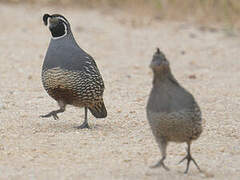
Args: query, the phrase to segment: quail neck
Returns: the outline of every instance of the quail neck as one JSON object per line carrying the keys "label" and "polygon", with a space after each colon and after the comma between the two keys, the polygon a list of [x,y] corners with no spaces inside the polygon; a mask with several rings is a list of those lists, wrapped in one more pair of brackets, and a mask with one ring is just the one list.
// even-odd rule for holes
{"label": "quail neck", "polygon": [[165,66],[157,69],[153,69],[153,84],[154,86],[161,85],[163,83],[169,81],[167,82],[172,83],[176,85],[179,85],[177,81],[172,74],[170,69],[169,66]]}
{"label": "quail neck", "polygon": [[169,76],[170,72],[170,71],[169,67],[159,67],[155,68],[152,68],[153,73],[154,77],[154,79],[159,80],[159,81],[164,80]]}
{"label": "quail neck", "polygon": [[[193,99],[192,95],[187,92],[183,87],[181,87],[169,69],[169,71],[165,72],[157,72],[158,74],[154,73],[154,75],[152,93],[149,98],[151,103],[149,104],[148,105],[149,109],[154,112],[166,112],[171,113],[169,112],[179,111],[188,108],[192,109],[192,105]],[[163,102],[161,103],[158,102]]]}
{"label": "quail neck", "polygon": [[[44,70],[48,65],[48,68],[61,67],[64,69],[78,70],[82,70],[87,61],[92,61],[88,59],[85,60],[85,57],[90,57],[84,50],[79,47],[74,39],[68,35],[64,36],[66,37],[56,39],[52,38],[51,39],[47,52],[45,56],[45,60],[43,66]],[[78,57],[77,61],[76,57]]]}

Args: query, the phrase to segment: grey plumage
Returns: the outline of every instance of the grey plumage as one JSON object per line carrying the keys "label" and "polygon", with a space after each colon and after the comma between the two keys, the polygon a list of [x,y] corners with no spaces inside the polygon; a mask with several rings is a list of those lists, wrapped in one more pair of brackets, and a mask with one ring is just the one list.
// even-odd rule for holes
{"label": "grey plumage", "polygon": [[53,116],[55,120],[58,118],[57,113],[64,112],[66,104],[73,105],[79,107],[85,107],[85,122],[78,128],[88,128],[87,115],[87,110],[88,108],[96,118],[105,118],[107,115],[107,111],[105,107],[103,99],[104,83],[100,73],[94,60],[92,57],[79,47],[75,40],[71,31],[70,25],[66,18],[58,14],[51,15],[45,14],[42,19],[47,26],[49,18],[49,26],[52,36],[44,61],[42,69],[42,82],[44,87],[48,94],[58,102],[60,109],[47,114],[41,117],[48,117]]}
{"label": "grey plumage", "polygon": [[159,146],[162,155],[162,159],[153,167],[157,167],[162,166],[167,170],[168,170],[164,163],[166,156],[166,151],[168,142],[175,142],[179,143],[186,142],[188,146],[187,155],[181,162],[186,159],[188,160],[187,167],[185,173],[187,173],[189,168],[189,164],[191,159],[200,171],[200,169],[195,161],[192,157],[190,151],[190,146],[192,141],[197,139],[202,132],[202,125],[201,112],[199,107],[193,96],[179,84],[172,74],[169,65],[169,63],[164,54],[158,49],[154,55],[150,67],[152,68],[154,76],[153,81],[153,85],[147,105],[146,109],[147,111],[147,117],[154,136]]}

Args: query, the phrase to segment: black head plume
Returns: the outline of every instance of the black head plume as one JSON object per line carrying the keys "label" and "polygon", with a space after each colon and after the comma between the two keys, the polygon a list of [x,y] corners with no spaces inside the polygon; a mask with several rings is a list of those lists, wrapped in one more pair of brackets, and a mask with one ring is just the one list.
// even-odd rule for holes
{"label": "black head plume", "polygon": [[159,58],[163,60],[166,60],[166,58],[162,51],[160,51],[160,50],[157,46],[155,54],[154,55],[154,56]]}
{"label": "black head plume", "polygon": [[156,50],[156,51],[153,56],[150,66],[153,69],[155,69],[159,71],[163,71],[161,70],[166,68],[163,67],[167,67],[169,66],[169,62],[168,61],[163,53],[163,51],[162,53],[158,47]]}
{"label": "black head plume", "polygon": [[48,14],[44,14],[43,19],[44,24],[47,26],[48,22],[48,18],[51,18],[52,16]]}

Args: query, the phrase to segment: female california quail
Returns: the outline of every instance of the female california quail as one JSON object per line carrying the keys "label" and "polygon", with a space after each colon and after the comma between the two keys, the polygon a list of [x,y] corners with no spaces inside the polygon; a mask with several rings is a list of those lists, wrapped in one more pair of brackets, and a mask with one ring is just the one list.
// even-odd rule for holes
{"label": "female california quail", "polygon": [[42,69],[42,82],[44,87],[48,94],[58,102],[60,109],[41,116],[43,118],[53,116],[54,119],[58,119],[57,114],[65,111],[66,105],[72,105],[78,107],[85,107],[85,118],[84,123],[77,128],[89,128],[87,117],[87,110],[89,109],[92,114],[97,118],[105,118],[107,115],[107,111],[105,107],[103,99],[104,83],[100,73],[94,60],[92,57],[79,47],[74,38],[68,20],[64,16],[57,14],[50,15],[46,13],[43,17],[44,24],[47,25],[49,21],[49,29],[52,36],[44,61]]}
{"label": "female california quail", "polygon": [[190,151],[190,146],[192,141],[197,139],[202,132],[202,125],[201,112],[199,107],[193,96],[179,84],[172,74],[169,65],[168,61],[162,52],[158,48],[156,53],[153,56],[150,66],[153,71],[154,76],[153,79],[153,87],[150,94],[147,105],[146,109],[147,113],[147,117],[154,136],[159,146],[162,156],[161,160],[157,164],[153,166],[153,168],[161,166],[167,170],[168,170],[164,163],[166,156],[166,151],[168,142],[175,142],[179,143],[186,142],[188,146],[187,151],[187,156],[180,161],[180,163],[187,159],[187,167],[184,173],[188,172],[190,162],[193,161],[196,166],[200,172],[200,168],[192,157]]}

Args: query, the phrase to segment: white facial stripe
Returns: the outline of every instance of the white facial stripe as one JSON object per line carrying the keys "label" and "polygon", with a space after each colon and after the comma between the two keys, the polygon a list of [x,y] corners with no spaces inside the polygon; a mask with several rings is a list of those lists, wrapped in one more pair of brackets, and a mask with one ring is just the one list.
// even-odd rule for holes
{"label": "white facial stripe", "polygon": [[65,28],[64,31],[65,31],[64,35],[57,37],[53,37],[52,35],[52,39],[59,39],[67,35],[67,26],[63,23]]}
{"label": "white facial stripe", "polygon": [[57,18],[62,20],[63,21],[67,24],[68,24],[68,21],[67,23],[65,19],[61,17],[57,17]]}

